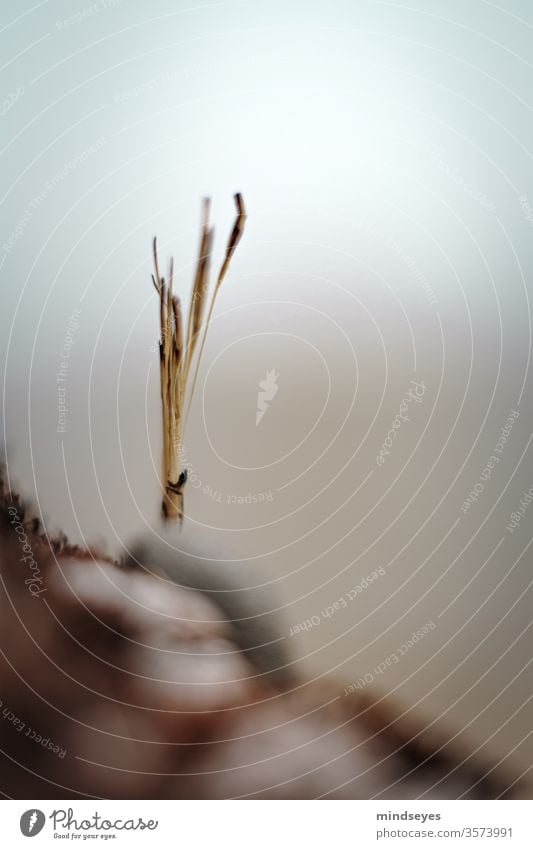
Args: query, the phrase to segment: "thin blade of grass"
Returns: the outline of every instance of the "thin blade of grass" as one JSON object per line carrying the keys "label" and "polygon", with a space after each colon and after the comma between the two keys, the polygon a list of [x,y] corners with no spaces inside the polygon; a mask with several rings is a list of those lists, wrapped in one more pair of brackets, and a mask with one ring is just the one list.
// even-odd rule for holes
{"label": "thin blade of grass", "polygon": [[226,254],[218,276],[215,291],[215,295],[225,276],[236,248],[243,234],[246,218],[246,213],[243,199],[240,193],[235,193],[234,198],[237,210],[237,215],[234,226],[229,238],[226,250]]}
{"label": "thin blade of grass", "polygon": [[198,256],[189,309],[185,359],[183,368],[182,381],[185,384],[196,345],[198,335],[201,325],[207,297],[210,257],[212,247],[213,231],[209,226],[210,199],[206,198],[203,203],[202,214],[201,233]]}
{"label": "thin blade of grass", "polygon": [[238,192],[234,197],[237,210],[237,214],[231,234],[228,241],[225,257],[218,275],[216,284],[213,292],[204,326],[201,344],[197,359],[186,411],[184,419],[184,425],[187,422],[198,377],[199,367],[205,344],[208,330],[214,309],[216,298],[222,282],[227,272],[232,257],[244,231],[246,216],[245,206],[241,195]]}

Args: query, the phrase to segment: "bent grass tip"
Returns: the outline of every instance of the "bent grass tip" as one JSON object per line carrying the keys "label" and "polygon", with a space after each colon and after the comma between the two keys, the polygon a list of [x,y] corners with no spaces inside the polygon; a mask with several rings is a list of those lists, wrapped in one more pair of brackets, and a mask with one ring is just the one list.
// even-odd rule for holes
{"label": "bent grass tip", "polygon": [[[177,520],[182,524],[184,516],[184,488],[187,481],[187,469],[180,470],[181,439],[197,381],[199,367],[217,295],[236,248],[243,234],[246,214],[242,197],[238,192],[234,197],[237,213],[233,228],[230,234],[225,254],[211,297],[205,321],[204,316],[208,297],[210,263],[215,230],[209,227],[210,199],[203,200],[198,257],[186,322],[183,321],[181,302],[173,293],[173,258],[169,261],[168,280],[161,276],[156,236],[152,244],[154,272],[150,278],[159,298],[160,353],[160,388],[162,407],[162,482],[163,494],[161,513],[163,520]],[[200,336],[201,341],[193,375],[191,380],[191,368]],[[185,340],[183,334],[184,322],[187,328]]]}

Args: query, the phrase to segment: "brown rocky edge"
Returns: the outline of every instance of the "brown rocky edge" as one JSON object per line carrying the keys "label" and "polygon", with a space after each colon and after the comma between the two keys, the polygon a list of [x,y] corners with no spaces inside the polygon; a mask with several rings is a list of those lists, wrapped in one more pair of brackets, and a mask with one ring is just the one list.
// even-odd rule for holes
{"label": "brown rocky edge", "polygon": [[528,797],[528,788],[508,770],[470,759],[462,741],[460,752],[434,731],[426,733],[388,700],[374,701],[371,696],[344,698],[332,684],[309,685],[292,676],[274,676],[260,669],[241,634],[207,594],[174,585],[162,576],[69,544],[64,535],[49,536],[19,498],[0,487],[0,790],[7,798],[351,798],[408,799]]}

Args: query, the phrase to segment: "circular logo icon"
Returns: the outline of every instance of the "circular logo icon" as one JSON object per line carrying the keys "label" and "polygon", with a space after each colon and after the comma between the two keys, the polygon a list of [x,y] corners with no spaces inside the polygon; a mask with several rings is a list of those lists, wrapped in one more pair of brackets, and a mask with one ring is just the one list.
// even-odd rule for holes
{"label": "circular logo icon", "polygon": [[35,809],[30,809],[23,813],[20,819],[20,829],[23,835],[27,837],[33,837],[40,833],[45,824],[46,819],[45,815],[41,810]]}

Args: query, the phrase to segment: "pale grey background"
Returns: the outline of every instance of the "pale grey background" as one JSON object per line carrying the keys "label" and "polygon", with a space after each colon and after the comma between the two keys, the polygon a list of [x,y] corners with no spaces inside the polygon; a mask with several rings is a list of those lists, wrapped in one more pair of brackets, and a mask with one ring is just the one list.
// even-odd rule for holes
{"label": "pale grey background", "polygon": [[[310,675],[334,674],[342,687],[384,661],[416,630],[432,619],[438,627],[374,683],[404,704],[493,759],[509,757],[519,772],[531,765],[530,579],[532,506],[512,535],[504,528],[533,480],[531,465],[530,290],[533,204],[531,62],[533,13],[528,2],[371,2],[252,0],[240,2],[50,2],[2,7],[1,205],[2,353],[5,360],[4,423],[10,474],[50,520],[75,538],[119,548],[158,523],[159,418],[156,299],[149,281],[151,236],[159,235],[162,257],[175,253],[181,292],[188,293],[197,241],[200,198],[213,196],[219,260],[231,225],[233,191],[243,192],[250,213],[246,233],[220,296],[184,444],[196,484],[187,486],[187,529],[176,545],[208,532],[224,557],[236,552],[250,563],[250,583],[274,582],[292,655]],[[319,613],[379,565],[387,572],[355,601],[307,633],[289,637],[289,627]],[[460,505],[477,482],[511,409],[521,412],[503,455],[477,504],[463,515]],[[411,379],[428,387],[381,469],[375,460]],[[57,433],[57,374],[71,314],[81,310],[68,365],[66,433]],[[254,426],[258,383],[272,367],[279,371],[279,391],[259,427]],[[272,492],[266,503],[227,503],[227,497]]]}

